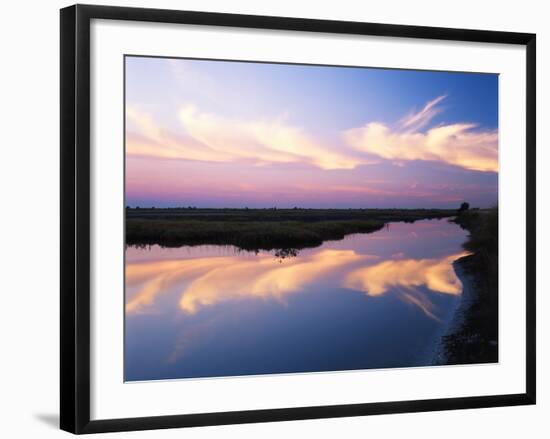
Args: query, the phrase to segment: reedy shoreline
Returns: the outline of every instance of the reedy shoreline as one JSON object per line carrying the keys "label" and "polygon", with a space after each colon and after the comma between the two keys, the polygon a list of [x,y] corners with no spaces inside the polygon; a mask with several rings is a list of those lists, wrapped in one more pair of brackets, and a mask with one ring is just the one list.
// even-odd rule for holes
{"label": "reedy shoreline", "polygon": [[470,232],[470,236],[463,246],[473,254],[458,259],[454,264],[456,274],[463,284],[464,292],[447,332],[442,338],[441,350],[434,362],[441,364],[461,364],[492,363],[498,361],[498,208],[485,211],[466,211],[456,217],[455,222]]}
{"label": "reedy shoreline", "polygon": [[232,245],[245,250],[258,250],[297,249],[320,246],[326,240],[339,240],[350,234],[375,232],[389,222],[402,221],[412,222],[423,219],[443,218],[456,215],[456,210],[420,209],[230,209],[205,209],[184,208],[180,209],[126,209],[126,245],[151,245],[156,244],[166,247],[176,247],[184,245]]}

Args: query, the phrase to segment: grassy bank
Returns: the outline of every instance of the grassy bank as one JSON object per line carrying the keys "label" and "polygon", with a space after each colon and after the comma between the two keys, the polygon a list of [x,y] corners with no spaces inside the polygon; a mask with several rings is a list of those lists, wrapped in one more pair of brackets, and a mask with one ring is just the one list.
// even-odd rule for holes
{"label": "grassy bank", "polygon": [[246,250],[263,250],[314,247],[327,240],[338,240],[349,234],[358,233],[368,233],[381,229],[386,222],[401,221],[413,222],[420,219],[441,218],[456,215],[456,210],[408,209],[225,209],[199,209],[191,208],[169,209],[150,209],[126,208],[126,241],[128,245],[148,245],[157,244],[169,247],[206,244],[233,245]]}
{"label": "grassy bank", "polygon": [[485,363],[498,361],[498,209],[494,208],[489,210],[469,211],[462,212],[454,221],[470,233],[469,238],[464,245],[465,250],[472,251],[472,255],[464,257],[456,262],[464,278],[463,282],[469,282],[468,287],[473,289],[473,300],[464,312],[463,321],[459,328],[454,332],[445,336],[443,340],[443,344],[447,364]]}

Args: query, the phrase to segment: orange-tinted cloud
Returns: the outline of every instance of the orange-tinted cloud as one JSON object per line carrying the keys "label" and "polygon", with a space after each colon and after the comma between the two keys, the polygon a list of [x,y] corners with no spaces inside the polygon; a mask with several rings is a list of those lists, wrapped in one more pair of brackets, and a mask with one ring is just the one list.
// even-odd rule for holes
{"label": "orange-tinted cloud", "polygon": [[351,169],[365,161],[337,149],[333,149],[314,138],[303,130],[287,123],[284,119],[245,121],[230,119],[207,113],[202,113],[192,106],[186,106],[180,111],[179,116],[185,130],[192,138],[216,151],[229,151],[235,160],[248,160],[258,164],[269,163],[307,163],[323,169]]}
{"label": "orange-tinted cloud", "polygon": [[423,160],[438,161],[472,170],[498,172],[498,130],[476,130],[477,125],[469,123],[457,123],[438,126],[424,132],[419,131],[437,114],[442,110],[436,106],[445,98],[440,96],[426,105],[421,111],[408,115],[394,128],[379,122],[371,122],[362,127],[351,129],[345,132],[344,136],[347,142],[356,150],[398,162],[413,160]]}
{"label": "orange-tinted cloud", "polygon": [[351,169],[360,164],[370,163],[353,150],[330,147],[298,127],[291,125],[283,119],[244,121],[236,119],[230,119],[208,113],[204,113],[188,104],[180,110],[178,116],[182,126],[182,135],[178,137],[159,126],[150,116],[132,107],[127,108],[126,116],[129,127],[126,138],[126,154],[178,159],[217,162],[244,162],[256,165],[280,163],[290,163],[307,164],[323,169]]}
{"label": "orange-tinted cloud", "polygon": [[180,306],[186,312],[193,313],[200,307],[225,301],[243,298],[275,299],[282,300],[286,294],[299,292],[309,283],[328,275],[335,269],[366,258],[348,250],[323,250],[311,256],[294,258],[281,265],[273,262],[273,258],[270,254],[259,261],[243,261],[219,267],[194,280],[184,292],[181,297]]}
{"label": "orange-tinted cloud", "polygon": [[179,159],[216,162],[222,162],[231,160],[232,156],[226,152],[220,151],[213,151],[201,143],[188,136],[175,136],[174,134],[158,125],[150,115],[139,111],[135,107],[128,106],[126,110],[126,116],[128,127],[126,137],[126,155],[143,156],[168,159]]}
{"label": "orange-tinted cloud", "polygon": [[149,262],[127,263],[125,272],[126,280],[126,286],[137,288],[131,295],[127,293],[126,302],[126,311],[131,312],[141,312],[147,309],[148,306],[153,305],[158,295],[169,290],[173,286],[178,286],[217,267],[232,263],[235,259],[231,257],[214,257],[207,258],[172,260],[166,260],[154,262]]}
{"label": "orange-tinted cloud", "polygon": [[344,142],[334,145],[323,142],[301,128],[290,124],[285,118],[246,120],[227,118],[215,114],[202,112],[192,105],[183,106],[177,114],[183,130],[177,135],[163,128],[148,115],[131,106],[127,107],[126,114],[128,127],[126,141],[127,154],[165,158],[215,162],[242,162],[258,165],[288,163],[306,164],[323,169],[352,169],[359,165],[375,163],[379,158],[391,160],[397,163],[413,160],[438,161],[472,170],[498,172],[498,130],[479,130],[473,123],[457,123],[442,125],[421,131],[442,109],[440,105],[446,96],[440,96],[425,105],[420,111],[411,113],[400,120],[395,127],[379,122],[371,122],[361,127],[352,128],[340,134]]}
{"label": "orange-tinted cloud", "polygon": [[370,266],[351,271],[344,279],[344,286],[348,288],[362,291],[371,296],[380,296],[395,290],[402,300],[417,307],[427,316],[437,321],[441,321],[436,314],[436,308],[426,293],[419,288],[424,286],[435,292],[452,295],[462,294],[462,284],[456,275],[452,264],[457,259],[469,253],[460,253],[440,258],[426,259],[401,259],[389,260]]}
{"label": "orange-tinted cloud", "polygon": [[373,258],[373,256],[360,255],[350,250],[333,250],[327,249],[308,256],[301,256],[285,260],[284,264],[279,264],[272,254],[262,253],[253,259],[244,259],[237,256],[173,260],[127,264],[126,273],[126,282],[128,287],[138,287],[127,299],[126,312],[144,312],[151,306],[159,295],[174,288],[182,288],[179,304],[180,308],[187,313],[195,313],[199,308],[230,300],[253,298],[283,300],[285,295],[300,292],[308,283],[321,279],[340,267]]}
{"label": "orange-tinted cloud", "polygon": [[[458,296],[462,290],[462,284],[455,274],[452,263],[467,252],[434,259],[396,259],[372,264],[378,257],[371,255],[360,255],[351,250],[324,249],[315,253],[288,259],[281,265],[271,254],[262,253],[251,259],[234,256],[202,257],[202,258],[129,263],[126,269],[126,283],[129,288],[127,295],[126,311],[130,313],[154,312],[154,304],[159,295],[176,292],[179,296],[179,306],[182,311],[189,314],[195,313],[201,308],[229,301],[249,299],[272,300],[284,302],[287,295],[302,291],[310,284],[332,275],[337,270],[343,287],[364,292],[370,296],[380,296],[395,290],[401,299],[420,308],[426,315],[437,320],[434,306],[420,287],[425,286],[431,291]],[[357,269],[358,264],[368,264]]]}
{"label": "orange-tinted cloud", "polygon": [[362,268],[350,272],[346,277],[344,284],[347,288],[363,291],[370,296],[382,295],[391,289],[397,287],[408,289],[413,289],[424,285],[432,291],[454,295],[460,294],[462,290],[462,285],[453,268],[452,263],[459,258],[469,253],[460,253],[441,258],[427,259],[404,259],[388,260],[375,265]]}

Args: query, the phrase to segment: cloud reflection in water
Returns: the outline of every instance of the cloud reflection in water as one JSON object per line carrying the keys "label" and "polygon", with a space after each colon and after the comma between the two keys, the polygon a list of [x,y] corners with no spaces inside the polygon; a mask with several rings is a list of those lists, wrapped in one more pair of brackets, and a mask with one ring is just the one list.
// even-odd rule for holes
{"label": "cloud reflection in water", "polygon": [[318,249],[281,261],[265,251],[252,258],[239,255],[207,257],[128,263],[126,269],[126,283],[129,288],[126,305],[126,313],[155,312],[155,303],[159,295],[177,292],[179,309],[187,314],[195,314],[202,308],[229,301],[249,299],[275,300],[283,304],[287,295],[300,292],[316,282],[334,282],[335,290],[342,288],[363,292],[372,297],[380,296],[394,290],[401,299],[420,308],[426,315],[437,320],[435,307],[426,293],[426,289],[438,293],[457,295],[462,292],[462,285],[455,273],[451,263],[468,253],[462,252],[438,258],[422,259],[407,259],[398,254],[381,262],[379,256],[358,253],[353,250]]}

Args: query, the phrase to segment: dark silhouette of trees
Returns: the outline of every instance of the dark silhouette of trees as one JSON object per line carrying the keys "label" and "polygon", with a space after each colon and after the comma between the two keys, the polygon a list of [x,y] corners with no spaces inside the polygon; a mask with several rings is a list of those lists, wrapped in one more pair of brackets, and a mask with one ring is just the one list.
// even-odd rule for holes
{"label": "dark silhouette of trees", "polygon": [[465,202],[463,202],[460,206],[458,210],[459,213],[461,213],[468,210],[470,206],[469,207],[469,203]]}

